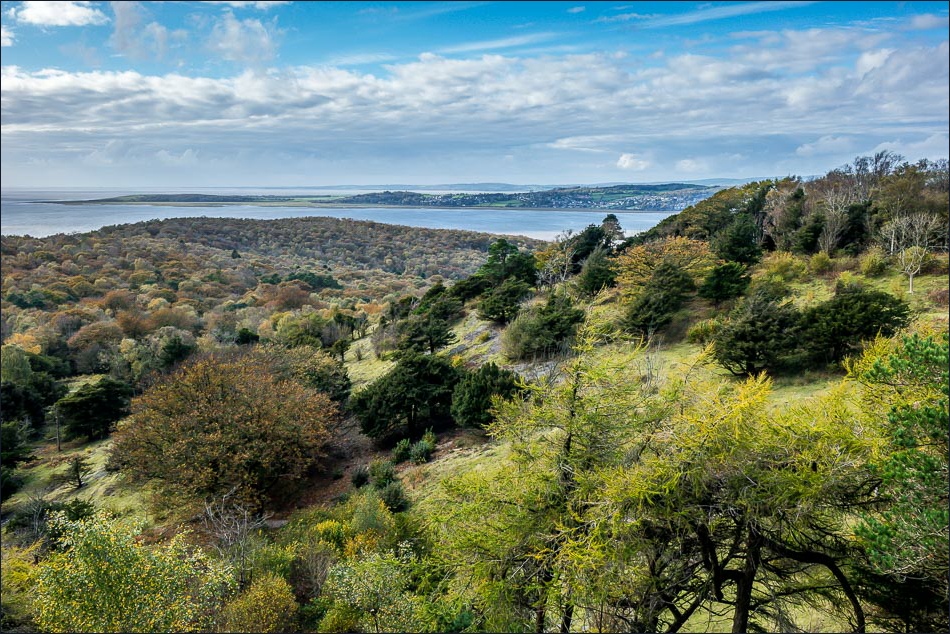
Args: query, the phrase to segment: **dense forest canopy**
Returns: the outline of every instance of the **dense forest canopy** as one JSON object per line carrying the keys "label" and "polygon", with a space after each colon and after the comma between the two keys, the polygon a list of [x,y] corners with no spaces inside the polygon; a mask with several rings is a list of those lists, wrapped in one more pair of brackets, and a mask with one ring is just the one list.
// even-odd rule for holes
{"label": "dense forest canopy", "polygon": [[317,218],[281,220],[179,219],[110,227],[85,234],[2,238],[2,626],[49,631],[630,631],[948,631],[948,271],[948,161],[910,163],[884,151],[808,180],[790,176],[722,190],[639,235],[626,237],[615,215],[551,242]]}

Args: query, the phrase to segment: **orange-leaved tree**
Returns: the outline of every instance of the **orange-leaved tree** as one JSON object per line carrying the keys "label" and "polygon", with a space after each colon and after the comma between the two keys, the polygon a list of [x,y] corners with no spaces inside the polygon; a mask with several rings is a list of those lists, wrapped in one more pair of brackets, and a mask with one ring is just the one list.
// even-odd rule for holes
{"label": "orange-leaved tree", "polygon": [[279,379],[266,361],[257,356],[246,355],[242,357],[209,356],[189,362],[173,374],[153,386],[133,401],[132,414],[117,430],[112,460],[136,479],[155,482],[161,492],[193,500],[222,495],[233,490],[241,502],[253,505],[266,503],[278,483],[299,479],[317,466],[329,435],[328,429],[338,417],[338,409],[328,396],[293,381]]}

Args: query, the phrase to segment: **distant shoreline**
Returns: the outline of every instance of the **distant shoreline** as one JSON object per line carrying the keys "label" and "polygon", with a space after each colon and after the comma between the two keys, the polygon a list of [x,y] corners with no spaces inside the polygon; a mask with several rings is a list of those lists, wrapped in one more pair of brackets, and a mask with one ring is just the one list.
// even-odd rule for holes
{"label": "distant shoreline", "polygon": [[592,207],[527,207],[505,206],[465,206],[461,205],[447,206],[427,205],[423,207],[418,205],[366,204],[340,203],[316,203],[296,201],[278,202],[265,201],[201,202],[146,201],[83,200],[79,201],[39,200],[32,203],[57,204],[75,206],[101,205],[110,206],[148,206],[194,208],[249,206],[266,208],[275,207],[310,208],[317,210],[322,208],[343,209],[415,209],[452,210],[529,211],[558,212],[655,213],[680,212],[682,208],[654,209],[623,209]]}

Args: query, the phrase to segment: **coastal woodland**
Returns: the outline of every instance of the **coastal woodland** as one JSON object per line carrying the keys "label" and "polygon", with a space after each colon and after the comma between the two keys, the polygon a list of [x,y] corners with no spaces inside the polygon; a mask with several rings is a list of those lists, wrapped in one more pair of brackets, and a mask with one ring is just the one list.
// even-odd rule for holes
{"label": "coastal woodland", "polygon": [[950,171],[946,160],[912,162],[882,151],[816,177],[764,180],[717,191],[641,234],[627,236],[616,217],[598,208],[584,231],[564,233],[553,241],[312,217],[278,220],[183,218],[107,227],[82,234],[2,237],[2,452],[2,629],[12,631],[499,632],[948,631],[948,551],[948,218]]}

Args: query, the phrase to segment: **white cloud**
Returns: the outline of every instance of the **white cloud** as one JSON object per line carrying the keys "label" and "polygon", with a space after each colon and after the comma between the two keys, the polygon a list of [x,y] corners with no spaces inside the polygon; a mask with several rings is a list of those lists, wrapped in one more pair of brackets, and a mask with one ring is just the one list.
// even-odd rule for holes
{"label": "white cloud", "polygon": [[[644,180],[659,180],[692,170],[725,177],[820,173],[837,165],[839,153],[855,154],[884,142],[920,143],[929,138],[931,150],[946,137],[948,113],[948,44],[913,47],[895,41],[888,56],[850,31],[846,38],[826,33],[833,46],[824,49],[817,34],[801,31],[801,42],[785,31],[762,49],[775,61],[772,69],[758,67],[747,49],[728,49],[720,55],[670,55],[644,66],[637,59],[600,54],[524,57],[487,54],[457,60],[429,53],[407,63],[392,63],[370,74],[357,67],[303,66],[214,77],[108,72],[29,71],[18,67],[3,67],[3,183],[30,175],[24,166],[35,157],[74,169],[97,169],[111,159],[113,167],[149,175],[149,168],[171,170],[188,159],[193,177],[220,178],[222,166],[247,161],[240,177],[260,183],[268,173],[285,185],[282,168],[298,165],[302,180],[354,174],[443,174],[442,181],[478,178],[530,182],[595,182],[618,167]],[[246,47],[269,48],[271,22],[243,21],[226,12],[221,17],[219,39],[227,36],[226,26],[245,39],[245,44],[225,52],[234,60],[251,59]],[[807,51],[817,51],[827,62],[801,75],[780,65],[781,57],[808,59]],[[127,140],[129,145],[107,145],[115,139]],[[513,157],[505,172],[503,156]]]}
{"label": "white cloud", "polygon": [[707,165],[705,161],[690,158],[677,161],[675,165],[677,171],[690,174],[700,173],[707,169]]}
{"label": "white cloud", "polygon": [[817,139],[815,142],[803,144],[795,150],[796,155],[806,157],[841,154],[854,152],[855,146],[855,142],[851,137],[841,136],[826,135]]}
{"label": "white cloud", "polygon": [[610,151],[602,147],[606,144],[611,144],[620,138],[616,135],[606,135],[593,135],[558,138],[553,142],[545,145],[553,149],[568,150],[595,153],[601,153]]}
{"label": "white cloud", "polygon": [[869,72],[883,65],[887,59],[894,51],[894,49],[883,48],[875,51],[867,51],[861,54],[855,65],[856,70],[859,76],[863,77]]}
{"label": "white cloud", "polygon": [[19,8],[11,9],[11,14],[20,22],[41,26],[74,26],[97,25],[105,24],[109,21],[108,17],[100,11],[92,6],[93,2],[81,1],[49,1],[23,1]]}
{"label": "white cloud", "polygon": [[623,22],[634,20],[648,20],[656,18],[660,16],[660,14],[647,14],[637,13],[625,13],[612,16],[603,16],[594,21],[600,23]]}
{"label": "white cloud", "polygon": [[586,6],[575,6],[568,9],[567,8],[567,12],[573,14],[577,14],[585,11],[586,10]]}
{"label": "white cloud", "polygon": [[950,24],[950,19],[946,16],[942,16],[931,14],[919,14],[914,16],[910,21],[907,28],[911,30],[920,30],[941,29],[946,30]]}
{"label": "white cloud", "polygon": [[179,154],[175,154],[164,149],[157,152],[156,157],[162,164],[172,166],[193,166],[198,164],[198,153],[190,147]]}
{"label": "white cloud", "polygon": [[276,53],[276,48],[272,35],[272,30],[277,31],[272,27],[271,31],[260,20],[254,19],[238,20],[230,11],[226,11],[213,28],[208,43],[209,50],[221,56],[224,60],[237,62],[252,63],[266,62],[274,58]]}
{"label": "white cloud", "polygon": [[942,158],[946,159],[950,153],[950,135],[945,132],[934,134],[916,141],[900,139],[886,141],[879,144],[866,153],[871,154],[885,150],[889,150],[901,155],[913,162],[922,158],[926,158],[934,160]]}
{"label": "white cloud", "polygon": [[14,35],[12,31],[8,29],[4,24],[0,28],[0,46],[4,47],[8,47],[13,45],[14,39]]}
{"label": "white cloud", "polygon": [[621,169],[635,171],[641,171],[645,170],[651,166],[651,163],[638,155],[627,153],[623,153],[619,158],[616,165]]}
{"label": "white cloud", "polygon": [[537,33],[527,35],[493,40],[472,42],[457,45],[441,49],[440,53],[450,54],[468,52],[494,50],[506,48],[510,48],[547,41],[557,37],[557,34],[551,33]]}
{"label": "white cloud", "polygon": [[214,4],[227,5],[234,8],[254,8],[260,10],[268,10],[274,7],[290,4],[290,1],[254,1],[232,0],[207,0],[206,4]]}
{"label": "white cloud", "polygon": [[147,21],[147,11],[140,2],[111,2],[115,17],[113,33],[109,41],[114,49],[136,60],[165,58],[171,40],[182,40],[187,36],[185,31],[170,32],[166,27],[155,21]]}
{"label": "white cloud", "polygon": [[671,15],[650,19],[643,26],[654,27],[671,26],[693,24],[709,21],[773,11],[796,8],[814,4],[814,1],[762,1],[733,4],[725,6],[698,9],[687,13]]}

